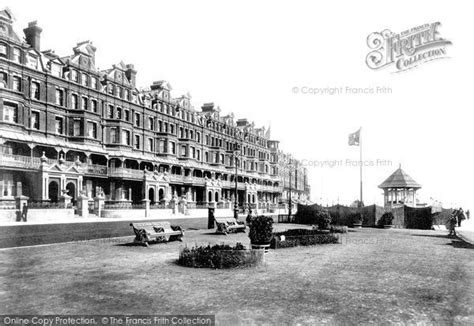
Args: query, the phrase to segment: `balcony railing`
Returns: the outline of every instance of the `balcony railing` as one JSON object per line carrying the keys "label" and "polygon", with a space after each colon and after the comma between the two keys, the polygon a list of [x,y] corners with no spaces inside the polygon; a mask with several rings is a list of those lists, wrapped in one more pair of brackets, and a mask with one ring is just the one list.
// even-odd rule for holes
{"label": "balcony railing", "polygon": [[[80,163],[79,166],[83,168],[86,175],[92,175],[131,179],[143,179],[144,175],[144,170],[116,167],[108,167],[103,165]],[[3,152],[0,156],[0,167],[11,167],[29,169],[38,169],[41,165],[41,158],[21,155],[6,154]],[[205,185],[206,179],[200,177],[176,175],[170,174],[170,181],[176,183],[185,183],[203,186]],[[257,189],[261,191],[275,192],[276,191],[282,191],[283,187],[263,186],[258,184]],[[234,182],[223,180],[221,182],[223,187],[233,189],[235,186]],[[46,162],[49,166],[58,162],[58,160],[47,158]],[[63,165],[70,166],[76,164],[74,161],[63,161]],[[238,190],[245,190],[245,183],[238,182]],[[277,179],[279,177],[270,177],[273,179]]]}
{"label": "balcony railing", "polygon": [[94,164],[86,164],[84,165],[85,169],[85,173],[87,174],[98,175],[107,176],[108,171],[107,166],[100,165]]}
{"label": "balcony railing", "polygon": [[170,180],[173,182],[184,183],[189,183],[203,185],[205,184],[205,179],[201,177],[190,176],[186,176],[180,175],[171,174],[170,176]]}
{"label": "balcony railing", "polygon": [[141,178],[141,180],[144,176],[144,170],[131,169],[127,168],[116,167],[112,167],[108,169],[108,176],[110,177],[125,178],[131,178],[136,179]]}
{"label": "balcony railing", "polygon": [[35,169],[39,168],[41,164],[41,158],[19,155],[7,154],[3,153],[0,156],[0,166],[9,167],[13,167],[31,169]]}

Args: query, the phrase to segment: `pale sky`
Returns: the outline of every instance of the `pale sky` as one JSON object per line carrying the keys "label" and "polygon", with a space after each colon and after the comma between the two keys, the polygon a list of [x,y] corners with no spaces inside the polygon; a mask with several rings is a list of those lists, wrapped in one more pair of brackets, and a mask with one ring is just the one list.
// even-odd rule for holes
{"label": "pale sky", "polygon": [[[247,117],[259,126],[271,124],[272,137],[281,141],[281,148],[312,164],[308,168],[313,202],[348,204],[359,197],[359,169],[345,160],[359,160],[359,148],[347,146],[348,134],[362,126],[363,158],[376,166],[364,167],[364,200],[366,204],[383,202],[381,190],[377,188],[399,165],[421,185],[420,200],[429,202],[431,197],[448,206],[472,207],[474,200],[468,186],[474,184],[472,164],[472,94],[473,52],[471,17],[472,11],[469,2],[423,1],[367,1],[137,1],[48,1],[14,0],[1,2],[0,7],[8,6],[17,18],[16,30],[22,36],[22,28],[35,19],[42,28],[42,50],[53,49],[60,55],[69,55],[77,42],[91,40],[97,48],[96,65],[103,70],[120,61],[136,64],[139,86],[148,86],[155,80],[167,80],[172,84],[174,97],[190,91],[194,107],[199,108],[203,102],[216,102],[224,113],[234,112],[237,118]],[[369,50],[365,40],[369,34],[387,29],[398,33],[419,25],[441,21],[440,36],[453,42],[447,49],[449,59],[433,61],[406,72],[396,74],[386,70],[374,71],[365,66],[365,58]],[[308,88],[342,87],[344,93],[331,95],[294,94],[293,87]],[[346,88],[367,88],[379,86],[392,89],[389,94],[346,94]],[[338,163],[331,168],[319,162],[328,160]]]}

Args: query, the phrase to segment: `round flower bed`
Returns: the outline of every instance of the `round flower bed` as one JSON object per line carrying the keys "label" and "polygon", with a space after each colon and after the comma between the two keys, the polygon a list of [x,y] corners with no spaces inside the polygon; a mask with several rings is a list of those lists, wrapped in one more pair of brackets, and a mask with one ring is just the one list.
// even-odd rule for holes
{"label": "round flower bed", "polygon": [[209,268],[222,269],[227,268],[250,267],[259,265],[263,260],[264,254],[262,250],[249,250],[239,242],[233,247],[227,245],[201,246],[189,248],[187,247],[182,248],[179,255],[178,264],[186,267],[203,268]]}

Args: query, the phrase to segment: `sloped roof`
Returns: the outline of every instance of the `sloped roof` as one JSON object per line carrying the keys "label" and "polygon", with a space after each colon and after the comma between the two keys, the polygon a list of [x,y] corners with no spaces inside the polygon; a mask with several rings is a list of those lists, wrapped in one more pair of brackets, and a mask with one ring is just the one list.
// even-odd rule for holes
{"label": "sloped roof", "polygon": [[10,22],[10,23],[16,20],[10,9],[7,7],[0,11],[0,17],[1,17],[6,20]]}
{"label": "sloped roof", "polygon": [[386,179],[383,183],[379,185],[379,188],[421,188],[421,185],[419,184],[403,170],[402,170],[400,166],[395,172]]}

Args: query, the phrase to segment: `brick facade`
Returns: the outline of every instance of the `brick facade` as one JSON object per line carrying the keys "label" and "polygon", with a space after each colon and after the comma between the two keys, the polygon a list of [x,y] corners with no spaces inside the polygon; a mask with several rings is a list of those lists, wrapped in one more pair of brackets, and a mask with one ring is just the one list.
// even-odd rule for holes
{"label": "brick facade", "polygon": [[[237,160],[239,205],[260,203],[277,204],[285,199],[290,188],[290,175],[286,161],[287,156],[278,147],[278,141],[270,140],[268,130],[256,127],[245,119],[236,120],[233,115],[223,115],[217,105],[207,102],[198,111],[192,106],[190,95],[172,98],[170,84],[161,80],[144,89],[138,89],[136,83],[137,72],[132,64],[119,63],[106,70],[99,71],[95,66],[96,49],[91,42],[79,42],[70,56],[61,57],[50,51],[40,51],[41,30],[34,21],[24,29],[26,43],[12,29],[13,16],[8,9],[0,12],[0,143],[2,151],[0,162],[0,200],[6,200],[18,195],[18,188],[33,201],[56,201],[67,189],[74,200],[81,193],[93,197],[103,192],[109,202],[137,203],[145,199],[157,204],[183,198],[189,202],[200,203],[230,201],[234,199],[235,164]],[[294,161],[291,175],[293,200],[307,200],[309,193],[306,169]]]}

